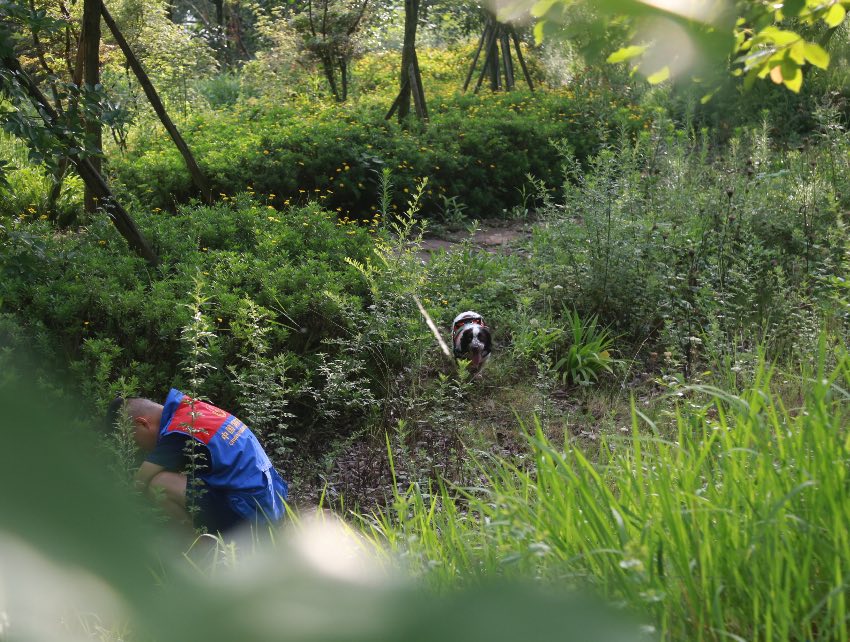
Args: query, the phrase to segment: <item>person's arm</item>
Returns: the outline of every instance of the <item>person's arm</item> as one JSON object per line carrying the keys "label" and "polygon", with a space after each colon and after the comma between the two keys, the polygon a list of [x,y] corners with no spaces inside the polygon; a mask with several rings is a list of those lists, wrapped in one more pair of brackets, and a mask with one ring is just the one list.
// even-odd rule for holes
{"label": "person's arm", "polygon": [[180,433],[173,433],[159,439],[153,451],[148,454],[135,475],[135,488],[141,492],[146,492],[152,479],[161,472],[165,471],[180,472],[185,464],[185,455],[184,450],[187,437]]}
{"label": "person's arm", "polygon": [[165,466],[153,463],[149,461],[144,461],[141,465],[135,476],[134,481],[136,489],[142,492],[147,492],[150,483],[153,478],[162,471],[166,470]]}
{"label": "person's arm", "polygon": [[[159,472],[168,471],[182,474],[189,463],[186,451],[188,440],[191,438],[183,433],[175,432],[166,435],[159,439],[153,451],[148,454],[135,476],[135,484],[137,489],[142,492],[147,491],[151,481]],[[205,474],[209,469],[206,447],[198,446],[203,449],[201,459],[197,465],[196,474]]]}

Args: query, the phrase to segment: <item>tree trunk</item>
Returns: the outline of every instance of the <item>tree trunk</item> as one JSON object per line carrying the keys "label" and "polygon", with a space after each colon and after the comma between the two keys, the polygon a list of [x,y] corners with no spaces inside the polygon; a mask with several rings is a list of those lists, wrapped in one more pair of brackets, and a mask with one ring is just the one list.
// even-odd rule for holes
{"label": "tree trunk", "polygon": [[328,55],[323,55],[321,59],[323,70],[327,79],[334,98],[337,102],[341,102],[339,92],[336,81],[334,65],[332,59],[330,59]]}
{"label": "tree trunk", "polygon": [[418,23],[419,5],[419,0],[405,0],[405,20],[400,79],[400,99],[398,105],[398,118],[400,123],[410,114],[411,92],[414,88],[415,83],[411,82],[410,70],[415,58],[415,42]]}
{"label": "tree trunk", "polygon": [[[98,201],[120,233],[135,252],[147,260],[150,265],[155,266],[158,262],[158,258],[132,218],[116,200],[102,176],[94,167],[88,158],[81,156],[77,153],[68,153],[68,159],[74,164],[87,188]],[[0,63],[13,72],[27,93],[35,109],[47,126],[49,132],[68,149],[81,149],[81,144],[61,129],[55,127],[58,116],[37,86],[22,68],[16,57],[11,54],[0,58]]]}
{"label": "tree trunk", "polygon": [[226,63],[225,21],[224,0],[213,0],[215,11],[215,25],[216,33],[214,39],[214,48],[216,49],[220,63],[224,66]]}
{"label": "tree trunk", "polygon": [[[100,20],[102,0],[84,0],[81,39],[80,46],[83,58],[83,81],[90,91],[100,84],[100,71],[99,52],[101,37]],[[87,147],[94,147],[97,151],[97,155],[89,158],[94,170],[100,174],[102,169],[102,126],[99,119],[88,118],[86,124]],[[94,213],[98,205],[96,195],[90,188],[86,186],[84,201],[85,212]]]}
{"label": "tree trunk", "polygon": [[344,58],[340,58],[339,62],[339,66],[341,75],[341,85],[342,89],[341,94],[341,102],[345,102],[347,100],[348,86],[348,75],[347,62]]}
{"label": "tree trunk", "polygon": [[176,146],[182,155],[196,188],[199,189],[205,201],[211,202],[211,191],[207,181],[185,141],[168,115],[154,87],[139,61],[136,57],[111,16],[105,6],[101,3],[101,11],[104,20],[137,78],[151,105]]}

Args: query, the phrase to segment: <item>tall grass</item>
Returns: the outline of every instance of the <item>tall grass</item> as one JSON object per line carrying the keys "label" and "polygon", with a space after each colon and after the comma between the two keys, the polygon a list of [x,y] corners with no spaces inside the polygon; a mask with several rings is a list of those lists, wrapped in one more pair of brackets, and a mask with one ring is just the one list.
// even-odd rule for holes
{"label": "tall grass", "polygon": [[[844,353],[830,372],[822,365],[803,376],[804,400],[800,408],[788,407],[772,385],[770,368],[761,367],[752,386],[738,397],[715,389],[689,389],[666,431],[633,409],[633,431],[630,440],[603,442],[595,462],[569,444],[560,449],[545,436],[539,425],[528,433],[530,460],[521,468],[504,461],[480,465],[486,489],[438,489],[434,494],[416,486],[397,494],[392,511],[364,519],[368,531],[401,555],[410,567],[441,587],[492,575],[536,577],[560,584],[586,586],[638,613],[667,640],[848,640],[847,588],[850,577],[850,503],[846,502],[850,441],[846,427],[850,358]],[[819,363],[827,363],[823,347]]]}

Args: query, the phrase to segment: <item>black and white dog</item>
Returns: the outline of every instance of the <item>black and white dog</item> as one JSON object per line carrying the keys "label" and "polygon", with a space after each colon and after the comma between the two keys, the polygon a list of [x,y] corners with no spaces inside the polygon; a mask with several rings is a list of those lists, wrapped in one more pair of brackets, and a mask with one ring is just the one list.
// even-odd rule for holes
{"label": "black and white dog", "polygon": [[470,369],[474,372],[480,370],[490,354],[492,346],[491,334],[481,315],[473,311],[469,311],[459,314],[454,320],[452,326],[452,338],[453,350],[455,359],[468,359],[470,363]]}

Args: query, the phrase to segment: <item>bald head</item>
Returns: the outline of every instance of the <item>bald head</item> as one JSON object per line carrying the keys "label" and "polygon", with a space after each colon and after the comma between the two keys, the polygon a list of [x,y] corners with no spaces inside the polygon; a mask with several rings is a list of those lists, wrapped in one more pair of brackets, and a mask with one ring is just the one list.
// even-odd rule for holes
{"label": "bald head", "polygon": [[163,406],[149,399],[136,397],[125,399],[118,397],[110,403],[107,413],[107,421],[109,429],[114,428],[118,420],[122,416],[130,419],[133,427],[133,436],[137,444],[143,451],[148,452],[154,448],[159,434],[159,426],[162,416]]}
{"label": "bald head", "polygon": [[163,406],[149,399],[143,398],[128,398],[124,404],[124,410],[129,417],[132,418],[143,416],[160,416],[163,410]]}

